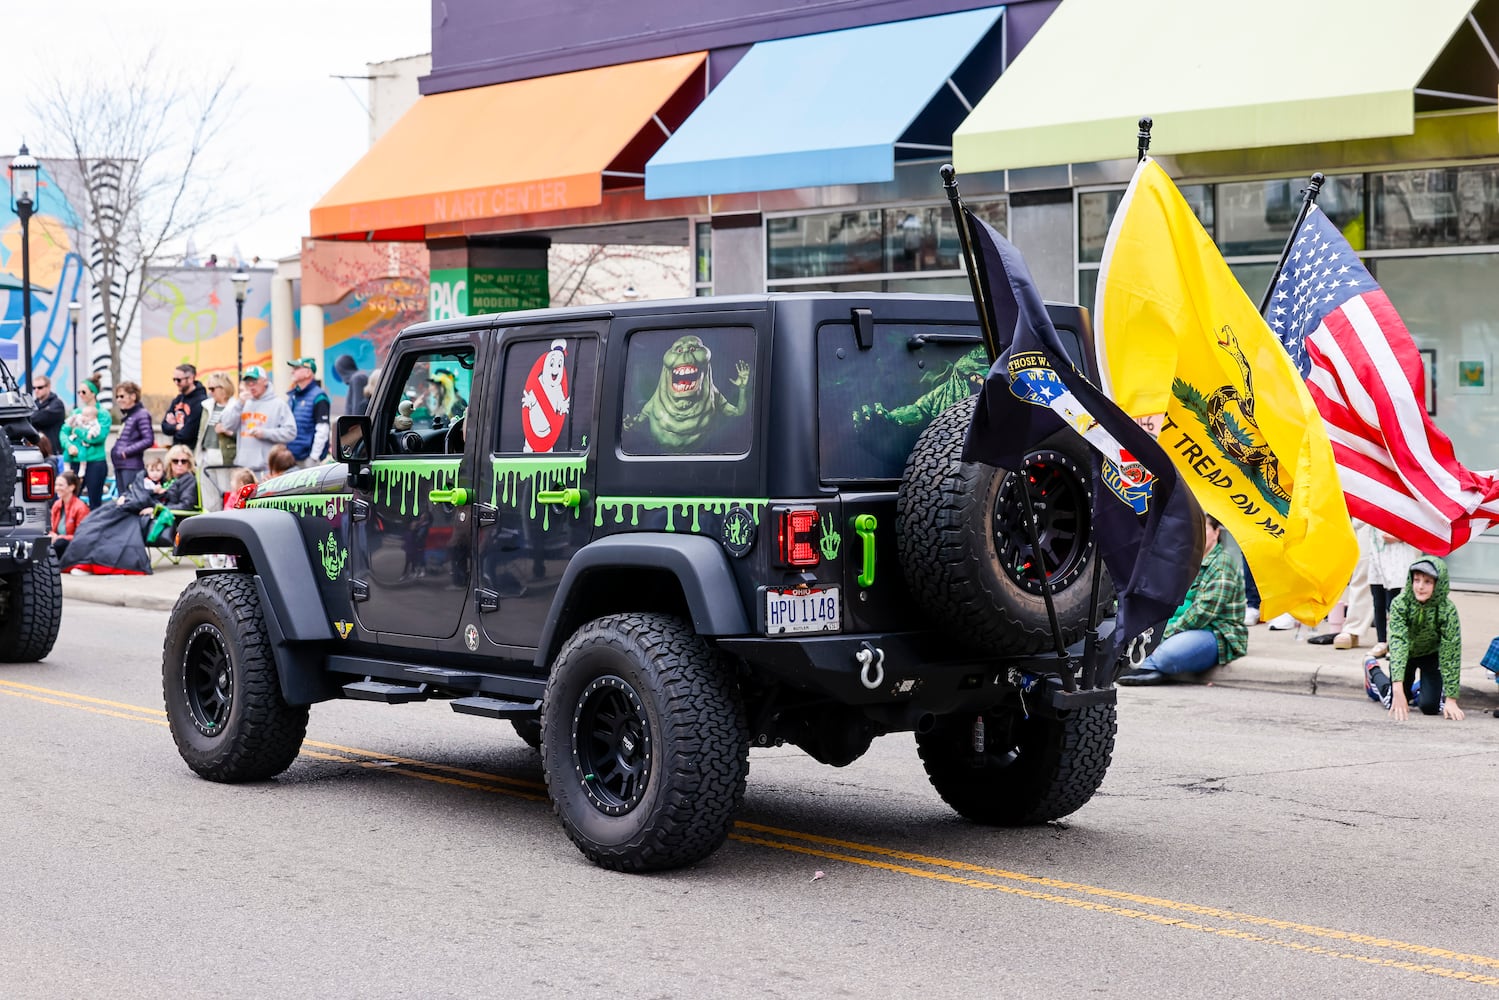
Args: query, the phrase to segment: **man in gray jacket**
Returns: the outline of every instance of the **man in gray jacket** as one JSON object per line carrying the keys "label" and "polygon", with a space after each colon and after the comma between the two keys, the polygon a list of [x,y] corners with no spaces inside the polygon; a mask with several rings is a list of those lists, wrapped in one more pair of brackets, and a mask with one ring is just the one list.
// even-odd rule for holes
{"label": "man in gray jacket", "polygon": [[267,471],[267,455],[276,444],[289,442],[296,436],[297,428],[293,415],[285,400],[277,395],[264,369],[259,366],[249,366],[241,375],[239,396],[225,407],[219,421],[219,429],[226,433],[236,433],[236,464],[254,471],[258,480],[264,479]]}

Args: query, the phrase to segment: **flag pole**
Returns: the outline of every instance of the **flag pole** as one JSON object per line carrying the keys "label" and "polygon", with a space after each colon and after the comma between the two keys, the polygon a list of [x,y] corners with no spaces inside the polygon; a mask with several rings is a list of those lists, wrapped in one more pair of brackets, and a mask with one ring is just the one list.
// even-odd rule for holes
{"label": "flag pole", "polygon": [[973,296],[978,311],[982,336],[988,359],[991,364],[998,358],[999,352],[997,332],[993,329],[993,319],[989,307],[989,298],[976,257],[974,234],[970,228],[969,217],[958,190],[955,168],[950,164],[943,164],[939,171],[944,189],[951,205],[958,231],[959,241]]}
{"label": "flag pole", "polygon": [[1311,175],[1307,188],[1303,189],[1303,202],[1296,220],[1289,234],[1277,265],[1259,306],[1259,311],[1262,316],[1270,304],[1273,295],[1295,243],[1301,225],[1315,202],[1325,181],[1325,176],[1319,171]]}
{"label": "flag pole", "polygon": [[[992,365],[999,356],[999,342],[989,304],[990,300],[976,253],[976,235],[970,227],[970,215],[959,194],[955,168],[950,164],[943,164],[939,170],[943,185],[953,210],[963,256],[980,321],[981,331],[989,361]],[[1024,465],[1010,474],[1017,477],[1032,554],[1036,562],[1041,591],[1059,660],[1067,660],[1066,645],[1054,601],[1053,588],[1042,557],[1039,530],[1032,499],[1027,484],[1020,478],[1024,470]],[[1064,691],[1076,690],[1077,681],[1071,670],[1060,670]]]}

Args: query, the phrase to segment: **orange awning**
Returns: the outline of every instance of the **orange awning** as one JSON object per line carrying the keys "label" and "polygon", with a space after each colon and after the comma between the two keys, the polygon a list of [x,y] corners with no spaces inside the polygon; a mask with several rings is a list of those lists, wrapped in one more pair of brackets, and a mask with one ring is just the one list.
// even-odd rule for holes
{"label": "orange awning", "polygon": [[310,211],[311,237],[421,238],[420,227],[431,224],[541,212],[600,204],[610,174],[625,173],[628,184],[640,185],[645,162],[703,96],[707,85],[685,87],[703,67],[706,55],[701,52],[422,97]]}

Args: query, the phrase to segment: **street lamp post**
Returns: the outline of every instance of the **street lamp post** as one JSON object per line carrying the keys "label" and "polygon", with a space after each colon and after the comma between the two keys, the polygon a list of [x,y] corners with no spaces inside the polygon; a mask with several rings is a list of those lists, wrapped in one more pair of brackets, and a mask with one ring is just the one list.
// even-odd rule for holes
{"label": "street lamp post", "polygon": [[76,401],[80,378],[78,335],[78,327],[82,309],[81,304],[74,298],[68,305],[68,312],[70,321],[73,350],[73,393]]}
{"label": "street lamp post", "polygon": [[232,275],[231,279],[234,289],[237,317],[237,359],[236,380],[243,378],[243,314],[249,276],[244,270],[239,269]]}
{"label": "street lamp post", "polygon": [[35,211],[39,166],[39,162],[30,153],[24,142],[10,165],[10,178],[13,210],[18,215],[21,225],[23,318],[25,391],[30,393],[32,382],[31,289],[29,270],[29,220]]}

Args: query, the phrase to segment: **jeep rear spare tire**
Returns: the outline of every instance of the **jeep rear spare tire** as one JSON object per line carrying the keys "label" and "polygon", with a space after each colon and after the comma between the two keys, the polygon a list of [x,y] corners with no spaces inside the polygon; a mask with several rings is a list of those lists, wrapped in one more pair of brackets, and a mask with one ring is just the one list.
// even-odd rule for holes
{"label": "jeep rear spare tire", "polygon": [[705,858],[725,842],[745,790],[749,740],[743,709],[733,679],[705,642],[685,623],[670,616],[640,613],[609,616],[592,621],[573,635],[557,654],[541,710],[543,773],[555,811],[570,839],[594,864],[614,870],[637,872],[680,867]]}
{"label": "jeep rear spare tire", "polygon": [[[1050,580],[1055,608],[1067,645],[1080,639],[1088,622],[1093,563],[1097,556],[1092,523],[1092,480],[1086,444],[1064,434],[1028,454],[1022,477],[981,463],[961,462],[962,445],[978,399],[973,396],[946,409],[923,431],[909,457],[897,499],[897,543],[900,562],[916,601],[936,624],[960,637],[977,651],[992,654],[1038,654],[1055,646],[1042,591],[1042,568]],[[1037,552],[1026,527],[1021,487],[1029,490],[1037,518],[1041,546]]]}
{"label": "jeep rear spare tire", "polygon": [[296,758],[305,737],[309,708],[285,703],[266,628],[265,618],[254,579],[243,573],[217,573],[198,578],[181,593],[168,622],[163,657],[163,695],[172,736],[184,761],[199,775],[213,781],[231,783],[264,780],[284,772]]}

